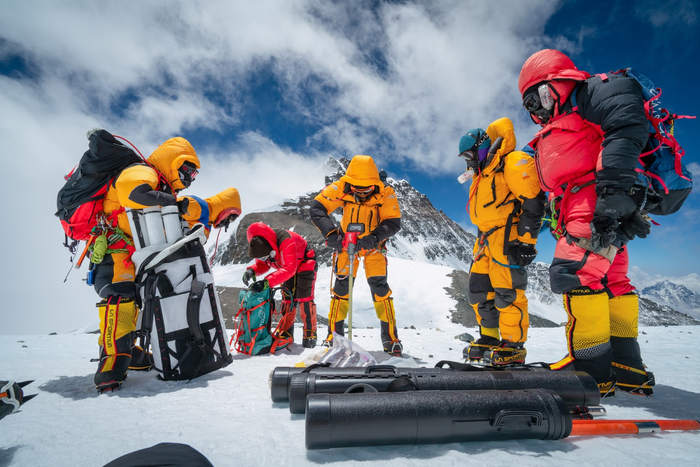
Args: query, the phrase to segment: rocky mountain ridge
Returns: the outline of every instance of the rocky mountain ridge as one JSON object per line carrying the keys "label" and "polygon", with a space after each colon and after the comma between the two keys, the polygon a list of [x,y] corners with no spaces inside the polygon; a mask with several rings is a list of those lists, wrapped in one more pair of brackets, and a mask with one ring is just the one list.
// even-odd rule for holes
{"label": "rocky mountain ridge", "polygon": [[[407,181],[387,178],[386,182],[394,188],[402,211],[401,230],[387,242],[388,255],[416,261],[452,267],[455,271],[452,286],[446,290],[458,303],[453,320],[469,326],[477,325],[474,316],[466,300],[466,280],[476,238],[442,212],[434,207],[426,195],[419,192]],[[325,246],[323,237],[310,220],[309,207],[322,188],[317,191],[303,194],[296,198],[285,200],[278,205],[260,212],[247,213],[240,221],[236,231],[225,244],[219,246],[215,261],[223,265],[248,263],[246,231],[252,223],[260,221],[273,227],[292,230],[306,238],[310,246],[315,249],[318,264],[330,265],[332,260],[332,249]],[[700,325],[700,321],[678,311],[672,307],[655,301],[654,292],[659,297],[668,297],[669,291],[674,291],[674,297],[698,297],[692,292],[676,284],[669,283],[651,291],[644,290],[640,303],[640,324],[649,326],[660,325]],[[529,266],[528,288],[527,293],[530,300],[553,306],[561,302],[561,296],[550,291],[548,264],[537,262]],[[330,157],[319,170],[324,171],[326,185],[336,181],[345,173],[350,160],[343,158],[337,159]],[[557,326],[561,324],[533,315],[532,326]],[[339,222],[340,214],[339,210],[330,216]]]}

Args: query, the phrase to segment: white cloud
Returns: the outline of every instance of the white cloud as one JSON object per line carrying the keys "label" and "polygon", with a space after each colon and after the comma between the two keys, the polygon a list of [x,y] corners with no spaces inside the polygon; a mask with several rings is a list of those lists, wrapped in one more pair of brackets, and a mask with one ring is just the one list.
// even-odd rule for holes
{"label": "white cloud", "polygon": [[[0,75],[0,139],[3,143],[2,160],[12,168],[3,172],[7,227],[1,232],[7,275],[2,282],[3,314],[13,313],[0,332],[65,331],[95,319],[94,292],[78,284],[82,274],[72,273],[68,284],[61,284],[69,265],[61,245],[63,235],[54,213],[56,194],[67,174],[87,148],[84,132],[98,125],[130,139],[146,156],[164,140],[190,129],[205,128],[225,135],[242,118],[242,108],[252,105],[248,82],[263,67],[275,76],[286,104],[296,110],[288,118],[312,123],[320,129],[308,138],[308,149],[295,152],[281,147],[267,135],[249,131],[228,143],[214,142],[196,146],[204,165],[192,192],[207,197],[231,185],[240,189],[244,210],[264,207],[323,185],[314,171],[326,157],[319,148],[347,157],[360,153],[376,156],[380,165],[391,159],[406,166],[458,175],[462,168],[455,156],[458,139],[467,128],[483,126],[506,114],[514,119],[521,146],[526,143],[534,128],[520,106],[516,83],[519,69],[529,54],[552,41],[541,37],[546,22],[558,5],[555,1],[456,1],[391,4],[298,1],[121,2],[119,7],[102,2],[36,0],[31,2],[1,2],[0,10],[0,58],[21,54],[32,72],[20,80]],[[57,300],[76,303],[72,316],[47,312]]]}

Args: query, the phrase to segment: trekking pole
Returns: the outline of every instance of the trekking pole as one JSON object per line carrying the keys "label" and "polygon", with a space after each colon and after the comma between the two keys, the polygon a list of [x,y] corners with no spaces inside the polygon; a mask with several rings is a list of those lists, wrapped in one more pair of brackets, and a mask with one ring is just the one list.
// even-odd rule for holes
{"label": "trekking pole", "polygon": [[352,341],[352,301],[354,277],[354,263],[357,246],[357,239],[360,234],[364,233],[364,224],[358,223],[352,223],[347,226],[347,231],[345,234],[343,241],[344,247],[348,252],[350,268],[349,277],[348,313],[348,339]]}
{"label": "trekking pole", "polygon": [[85,248],[82,253],[75,266],[75,269],[79,269],[81,266],[84,259],[85,258],[89,248],[94,241],[96,237],[95,235],[91,235],[89,239],[86,244]]}
{"label": "trekking pole", "polygon": [[607,435],[616,434],[633,434],[656,433],[662,431],[695,431],[700,430],[700,421],[696,420],[573,420],[573,425],[571,436]]}

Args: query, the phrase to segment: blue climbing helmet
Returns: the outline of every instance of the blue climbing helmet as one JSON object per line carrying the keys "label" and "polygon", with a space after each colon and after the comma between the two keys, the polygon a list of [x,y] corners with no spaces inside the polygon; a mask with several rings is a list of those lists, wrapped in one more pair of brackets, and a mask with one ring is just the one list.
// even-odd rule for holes
{"label": "blue climbing helmet", "polygon": [[470,130],[460,138],[459,145],[459,157],[463,158],[467,163],[468,167],[476,170],[482,166],[488,155],[488,151],[491,145],[491,140],[485,130],[479,128]]}

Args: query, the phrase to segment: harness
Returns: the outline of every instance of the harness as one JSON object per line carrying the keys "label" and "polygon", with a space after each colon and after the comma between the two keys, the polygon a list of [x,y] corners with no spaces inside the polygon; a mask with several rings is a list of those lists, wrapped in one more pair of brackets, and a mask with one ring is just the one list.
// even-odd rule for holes
{"label": "harness", "polygon": [[94,264],[100,264],[106,255],[116,253],[127,253],[127,257],[124,260],[124,265],[128,267],[132,264],[131,257],[135,251],[133,240],[129,238],[123,230],[119,228],[117,220],[119,215],[124,212],[126,208],[122,207],[114,211],[109,215],[101,214],[97,224],[91,231],[91,236],[96,239],[88,248],[91,253],[90,261]]}
{"label": "harness", "polygon": [[[503,255],[507,257],[508,253],[508,240],[513,227],[519,223],[513,219],[521,212],[522,204],[519,199],[515,198],[509,199],[513,192],[509,192],[501,203],[495,207],[499,208],[509,204],[513,204],[513,208],[509,214],[504,225],[491,228],[489,231],[482,233],[478,236],[478,243],[479,247],[473,261],[477,261],[483,254],[485,249],[490,247],[488,241],[489,236],[500,229],[505,227],[503,250]],[[496,174],[504,172],[506,157],[511,153],[507,153],[502,157],[494,171],[491,186],[491,190],[493,199],[481,207],[486,208],[497,202],[496,189]],[[493,261],[502,266],[512,269],[520,269],[520,266],[504,264],[493,258]],[[475,182],[477,185],[474,196],[478,191],[478,178]]]}

